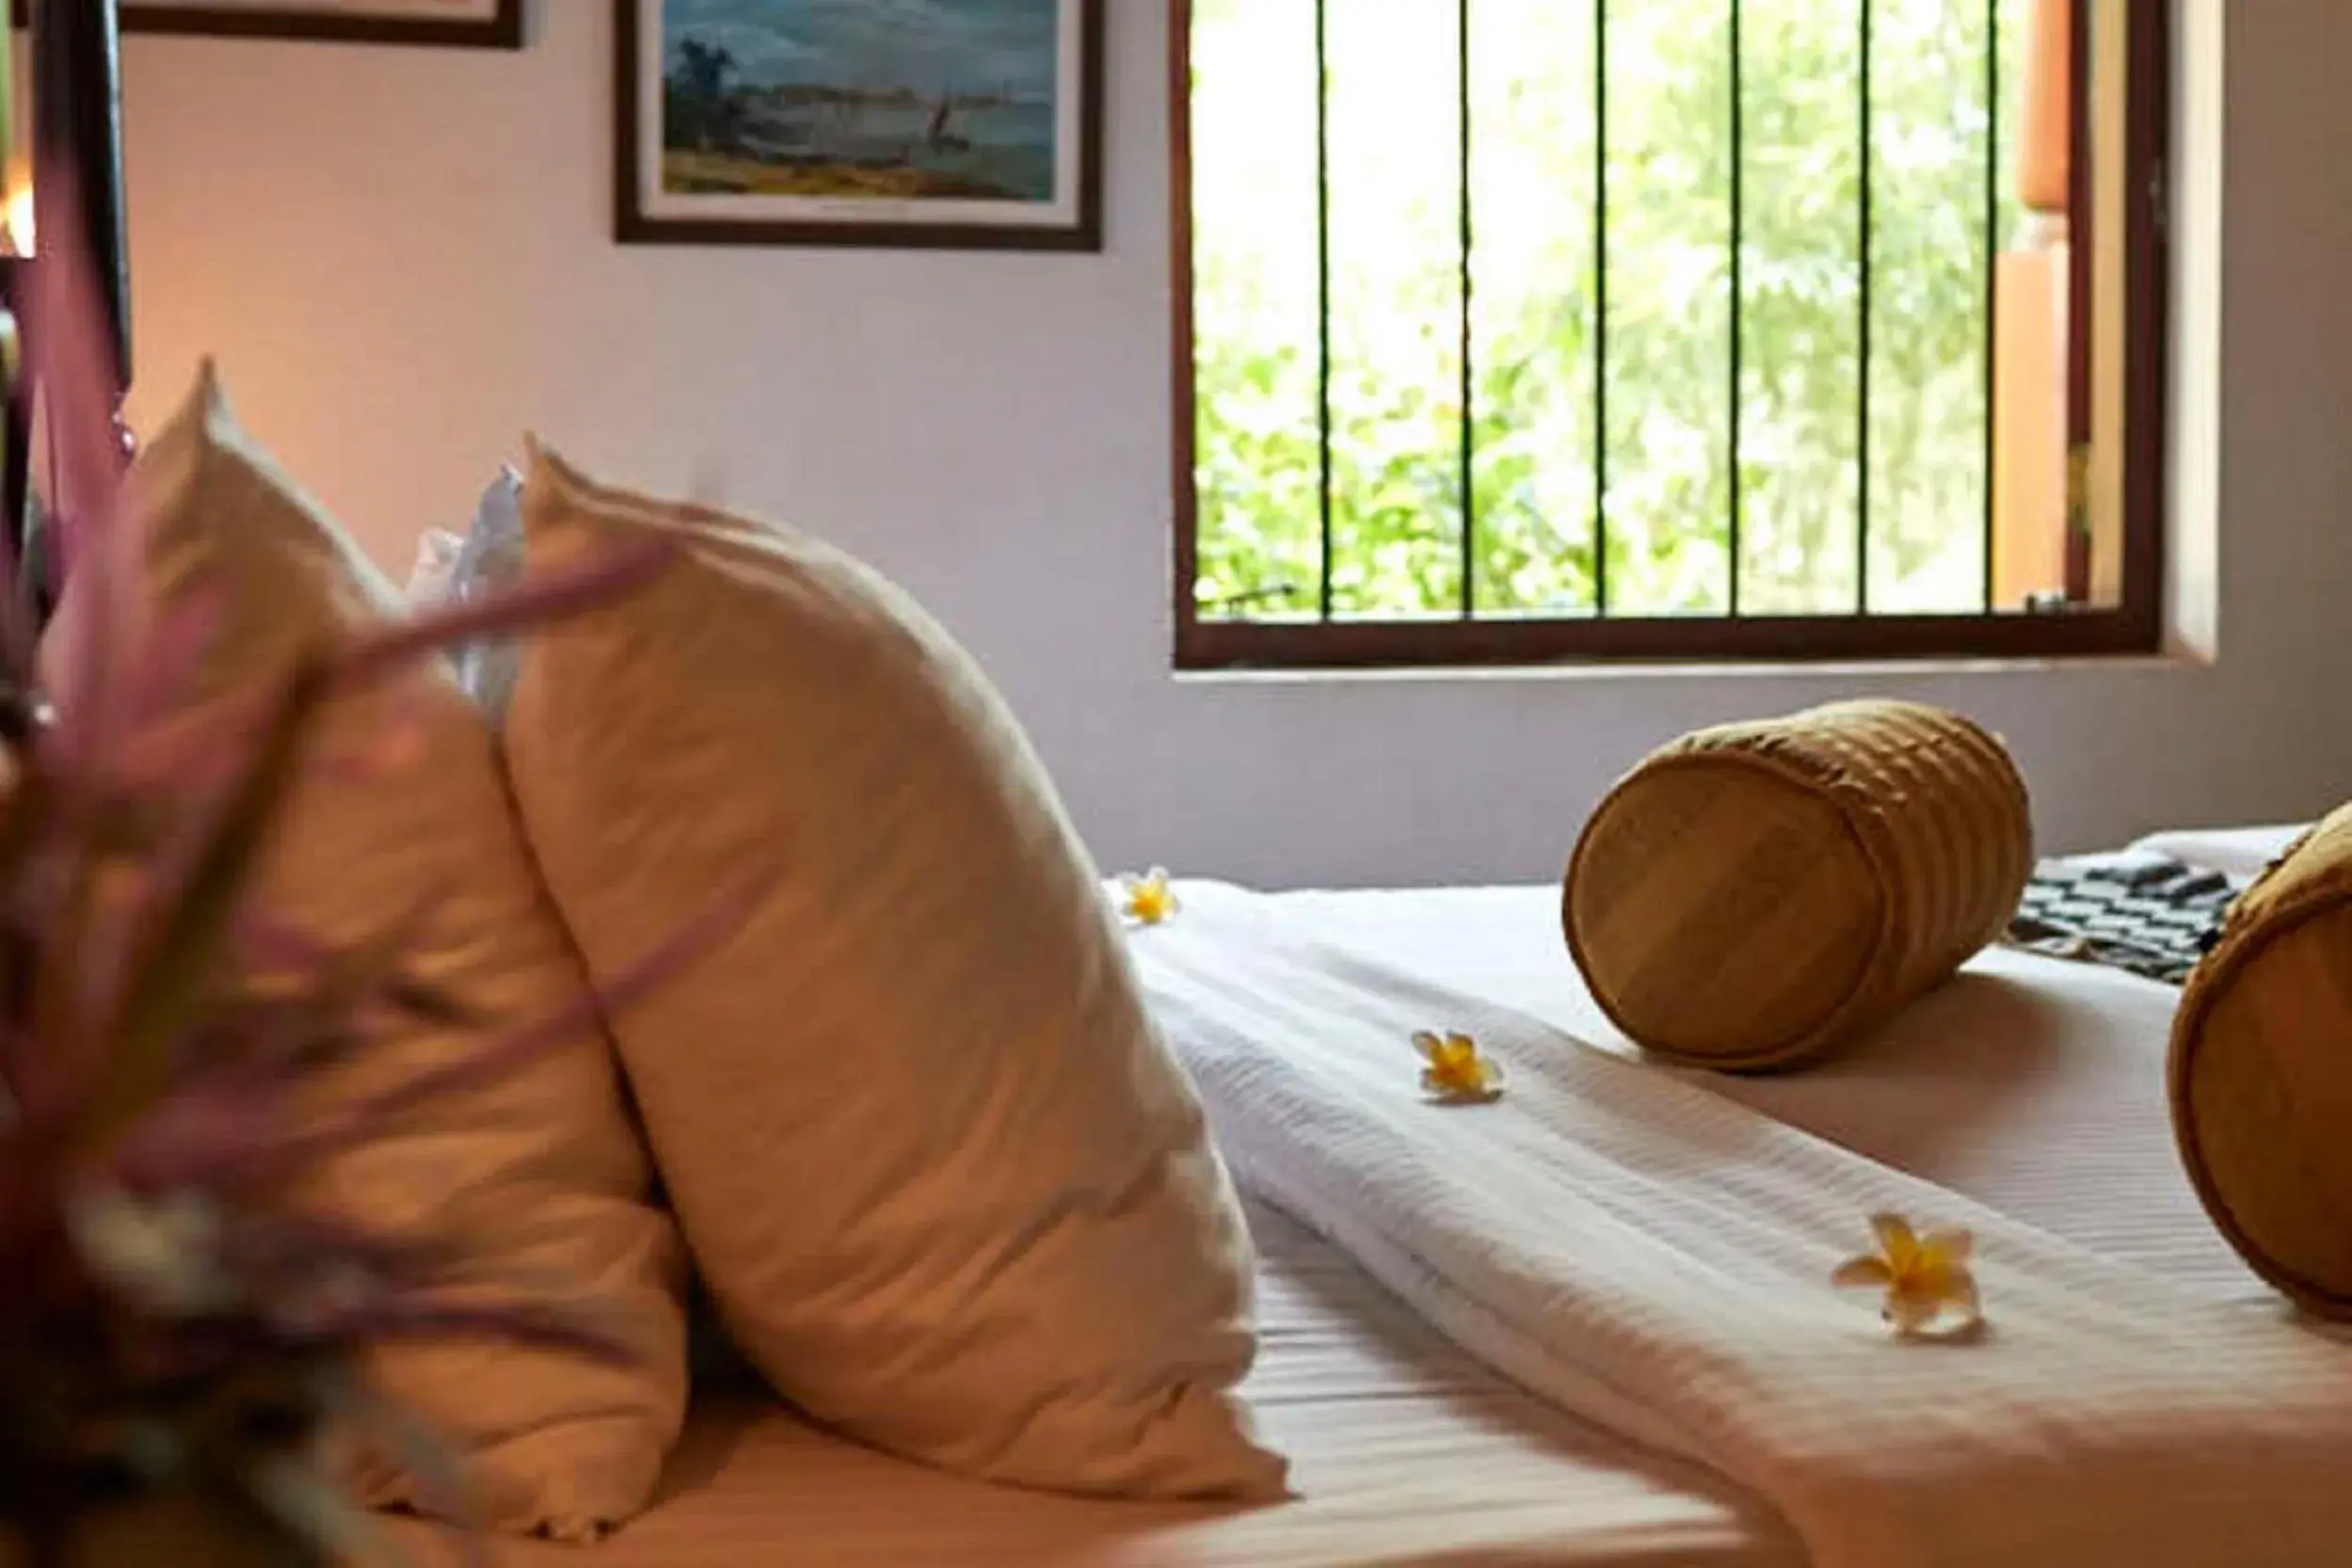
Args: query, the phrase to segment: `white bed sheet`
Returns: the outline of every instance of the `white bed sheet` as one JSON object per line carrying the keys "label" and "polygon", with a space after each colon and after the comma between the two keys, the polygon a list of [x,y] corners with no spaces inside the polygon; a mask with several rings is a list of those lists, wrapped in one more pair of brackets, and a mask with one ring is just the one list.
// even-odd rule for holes
{"label": "white bed sheet", "polygon": [[[502,1542],[495,1560],[526,1568],[1801,1568],[1805,1554],[1773,1514],[1692,1466],[1642,1452],[1556,1411],[1452,1348],[1331,1247],[1289,1221],[1252,1205],[1250,1219],[1261,1254],[1261,1357],[1247,1388],[1263,1430],[1292,1461],[1297,1500],[1255,1512],[1082,1501],[961,1481],[823,1433],[773,1405],[722,1397],[699,1405],[655,1509],[596,1548]],[[404,1524],[409,1542],[432,1532]]]}
{"label": "white bed sheet", "polygon": [[[1448,1344],[1326,1243],[1253,1204],[1261,1257],[1263,1352],[1249,1389],[1267,1434],[1292,1458],[1299,1501],[1253,1512],[1084,1502],[964,1483],[823,1434],[776,1408],[713,1400],[699,1409],[657,1508],[588,1557],[600,1568],[1404,1568],[1404,1564],[1560,1568],[1800,1565],[1805,1554],[1776,1516],[1692,1467],[1641,1451],[1553,1410]],[[1766,1113],[1959,1192],[2078,1243],[2230,1298],[2265,1291],[2212,1230],[2170,1152],[2162,1064],[2177,990],[2111,970],[1995,949],[1837,1060],[1796,1077],[1702,1081]],[[1633,1053],[1583,987],[1561,941],[1558,888],[1302,891],[1267,896],[1318,936],[1534,1016],[1605,1048]],[[2294,828],[2156,836],[2133,846],[2245,877],[2280,851]],[[498,1560],[541,1568],[584,1561],[576,1549],[505,1544]]]}
{"label": "white bed sheet", "polygon": [[2214,829],[2180,829],[2151,834],[2136,841],[2130,848],[2144,853],[2167,856],[2200,869],[2219,872],[2240,882],[2249,880],[2281,854],[2307,829],[2307,824]]}

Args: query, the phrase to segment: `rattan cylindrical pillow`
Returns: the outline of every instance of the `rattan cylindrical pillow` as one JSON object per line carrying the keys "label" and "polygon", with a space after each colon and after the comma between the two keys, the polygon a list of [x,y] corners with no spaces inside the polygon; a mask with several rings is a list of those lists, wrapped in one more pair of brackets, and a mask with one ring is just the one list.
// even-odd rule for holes
{"label": "rattan cylindrical pillow", "polygon": [[1655,752],[1606,796],[1584,829],[1567,872],[1563,916],[1569,948],[1598,1003],[1629,1038],[1668,1060],[1729,1071],[1784,1070],[1816,1060],[1938,983],[2008,926],[2034,862],[2027,798],[2020,774],[1998,741],[1964,717],[1935,707],[1884,700],[1841,702],[1774,720],[1702,729]]}
{"label": "rattan cylindrical pillow", "polygon": [[2175,1017],[2168,1065],[2172,1118],[2186,1172],[2219,1230],[2255,1272],[2310,1311],[2352,1320],[2352,805],[2338,809],[2270,868],[2230,909],[2220,940],[2193,972]]}

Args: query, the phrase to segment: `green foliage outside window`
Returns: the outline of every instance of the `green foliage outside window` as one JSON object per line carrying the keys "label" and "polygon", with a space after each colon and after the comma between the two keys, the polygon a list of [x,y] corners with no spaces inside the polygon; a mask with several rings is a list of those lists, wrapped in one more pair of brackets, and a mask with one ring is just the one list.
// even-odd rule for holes
{"label": "green foliage outside window", "polygon": [[[1851,612],[1865,532],[1871,610],[1974,610],[1983,595],[1986,459],[1988,91],[1984,0],[1872,0],[1867,527],[1862,527],[1863,133],[1860,0],[1743,0],[1740,9],[1739,607],[1749,613]],[[1458,44],[1453,0],[1327,0],[1333,605],[1341,616],[1458,613],[1463,518]],[[1475,601],[1480,615],[1588,615],[1595,603],[1596,109],[1593,7],[1550,0],[1471,0],[1471,488]],[[1730,0],[1610,0],[1608,30],[1607,423],[1608,609],[1619,614],[1722,613],[1730,597],[1733,56]],[[1314,56],[1312,0],[1195,0],[1193,134],[1199,600],[1205,614],[1265,618],[1314,614],[1320,574]],[[2012,244],[2023,223],[2008,178],[2021,6],[2001,0],[1997,241]]]}

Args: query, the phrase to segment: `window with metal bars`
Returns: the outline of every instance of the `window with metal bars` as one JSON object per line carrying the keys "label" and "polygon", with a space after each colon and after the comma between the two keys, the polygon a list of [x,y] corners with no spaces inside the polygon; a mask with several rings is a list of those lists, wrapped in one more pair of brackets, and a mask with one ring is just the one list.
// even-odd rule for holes
{"label": "window with metal bars", "polygon": [[2109,653],[2153,649],[2160,636],[2168,7],[2120,0],[1176,0],[1176,655],[1180,666],[1516,663],[1609,658],[1839,658]]}

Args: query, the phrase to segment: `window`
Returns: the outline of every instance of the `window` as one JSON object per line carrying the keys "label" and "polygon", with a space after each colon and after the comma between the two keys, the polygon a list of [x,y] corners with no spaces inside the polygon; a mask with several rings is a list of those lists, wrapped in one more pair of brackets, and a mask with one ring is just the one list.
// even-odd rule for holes
{"label": "window", "polygon": [[1542,662],[1575,659],[2032,655],[2152,650],[2160,633],[2168,6],[2116,0],[1176,0],[1176,659],[1183,667]]}

